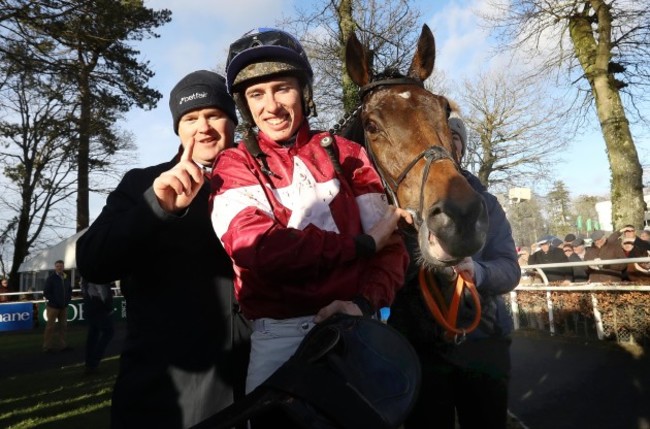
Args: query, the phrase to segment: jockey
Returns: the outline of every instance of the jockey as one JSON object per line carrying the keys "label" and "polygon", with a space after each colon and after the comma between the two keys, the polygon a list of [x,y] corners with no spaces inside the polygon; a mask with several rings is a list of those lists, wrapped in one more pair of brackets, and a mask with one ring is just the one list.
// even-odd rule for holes
{"label": "jockey", "polygon": [[[235,291],[243,313],[253,324],[252,345],[246,390],[250,393],[288,360],[314,325],[337,313],[369,315],[392,303],[395,293],[403,285],[408,256],[401,237],[395,230],[400,217],[411,221],[409,213],[387,204],[380,178],[361,146],[348,140],[310,129],[308,117],[316,114],[312,92],[313,72],[304,49],[292,35],[277,29],[262,28],[248,33],[231,44],[226,65],[227,86],[237,105],[242,121],[244,140],[234,149],[222,152],[214,166],[211,220],[215,231],[233,262],[236,276]],[[266,416],[251,421],[253,427],[292,427],[286,416]],[[334,137],[339,173],[320,141]]]}

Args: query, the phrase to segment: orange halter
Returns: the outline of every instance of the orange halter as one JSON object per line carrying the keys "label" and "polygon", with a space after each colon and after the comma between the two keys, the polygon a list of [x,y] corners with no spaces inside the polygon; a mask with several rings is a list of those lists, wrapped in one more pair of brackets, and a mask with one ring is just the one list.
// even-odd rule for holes
{"label": "orange halter", "polygon": [[[448,306],[439,288],[436,280],[430,271],[421,268],[419,274],[419,285],[426,305],[436,321],[440,325],[445,329],[447,338],[453,338],[457,344],[463,341],[466,334],[471,332],[476,329],[480,321],[481,313],[480,297],[473,282],[464,279],[462,276],[458,275],[453,296]],[[474,319],[468,328],[461,328],[457,327],[457,317],[462,295],[465,288],[469,290],[476,308]]]}

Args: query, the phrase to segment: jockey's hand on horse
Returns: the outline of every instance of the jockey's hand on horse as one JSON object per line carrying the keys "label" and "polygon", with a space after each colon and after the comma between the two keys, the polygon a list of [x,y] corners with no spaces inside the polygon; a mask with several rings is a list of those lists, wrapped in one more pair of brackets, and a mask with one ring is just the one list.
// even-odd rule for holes
{"label": "jockey's hand on horse", "polygon": [[407,211],[403,209],[389,205],[383,215],[376,224],[371,227],[366,233],[373,238],[376,246],[377,252],[391,242],[391,237],[397,228],[398,222],[403,218],[409,225],[413,223],[412,215]]}
{"label": "jockey's hand on horse", "polygon": [[[401,235],[395,234],[398,222],[403,219],[410,224],[413,222],[411,214],[405,210],[392,206],[388,206],[381,219],[366,233],[374,239],[377,251],[388,245],[402,241]],[[314,323],[318,323],[337,313],[341,313],[356,316],[363,316],[363,312],[356,303],[349,301],[336,300],[319,310],[314,319]]]}
{"label": "jockey's hand on horse", "polygon": [[193,139],[190,143],[186,145],[179,161],[171,170],[164,172],[153,181],[153,190],[162,209],[169,213],[177,212],[187,208],[198,193],[202,186],[205,179],[201,170],[192,159],[193,149],[195,143]]}
{"label": "jockey's hand on horse", "polygon": [[475,279],[474,278],[475,274],[474,269],[474,263],[471,257],[466,257],[453,267],[454,271],[459,275],[466,281],[474,283]]}

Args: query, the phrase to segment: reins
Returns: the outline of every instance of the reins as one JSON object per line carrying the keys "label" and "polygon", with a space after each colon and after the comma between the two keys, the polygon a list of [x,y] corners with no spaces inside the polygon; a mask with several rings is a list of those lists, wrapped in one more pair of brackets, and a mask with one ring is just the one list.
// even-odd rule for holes
{"label": "reins", "polygon": [[[481,317],[481,310],[480,297],[474,283],[458,275],[456,281],[451,301],[447,303],[432,272],[422,267],[419,274],[419,284],[425,304],[437,323],[444,329],[446,338],[458,344],[464,341],[466,335],[478,327]],[[375,154],[367,140],[364,131],[363,145],[373,163],[377,169],[389,198],[395,206],[400,207],[397,195],[398,188],[418,162],[424,159],[425,163],[420,187],[419,210],[414,218],[419,227],[423,221],[421,214],[423,210],[425,188],[431,165],[435,162],[443,160],[451,160],[455,167],[459,169],[458,163],[444,147],[438,146],[431,146],[421,152],[410,162],[395,179],[384,171],[378,162]],[[345,115],[330,131],[330,136],[326,136],[320,144],[326,149],[336,168],[339,164],[332,145],[333,139],[331,135],[340,133],[341,129],[356,119],[360,121],[359,115],[363,106],[363,101],[370,93],[384,86],[399,85],[416,85],[423,88],[423,82],[412,78],[390,76],[370,83],[360,88],[359,95],[361,102],[352,113]],[[458,316],[463,296],[466,289],[470,293],[475,309],[473,321],[468,327],[458,327]]]}
{"label": "reins", "polygon": [[[460,274],[457,277],[453,295],[449,304],[447,304],[441,292],[436,279],[430,271],[422,267],[419,272],[419,285],[426,305],[436,321],[440,325],[445,329],[445,336],[449,339],[453,339],[454,343],[459,344],[463,342],[467,334],[473,331],[478,327],[481,317],[481,311],[480,298],[478,292],[474,283],[465,279]],[[458,314],[461,303],[461,299],[465,290],[469,291],[475,306],[475,312],[473,321],[468,327],[462,328],[457,325]]]}

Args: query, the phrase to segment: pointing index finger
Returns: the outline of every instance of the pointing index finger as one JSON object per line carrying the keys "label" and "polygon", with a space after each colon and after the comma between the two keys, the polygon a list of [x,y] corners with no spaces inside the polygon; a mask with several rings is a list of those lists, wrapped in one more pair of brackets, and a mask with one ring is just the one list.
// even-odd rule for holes
{"label": "pointing index finger", "polygon": [[180,159],[181,163],[183,161],[192,161],[193,151],[193,149],[195,144],[195,140],[193,137],[185,147]]}

